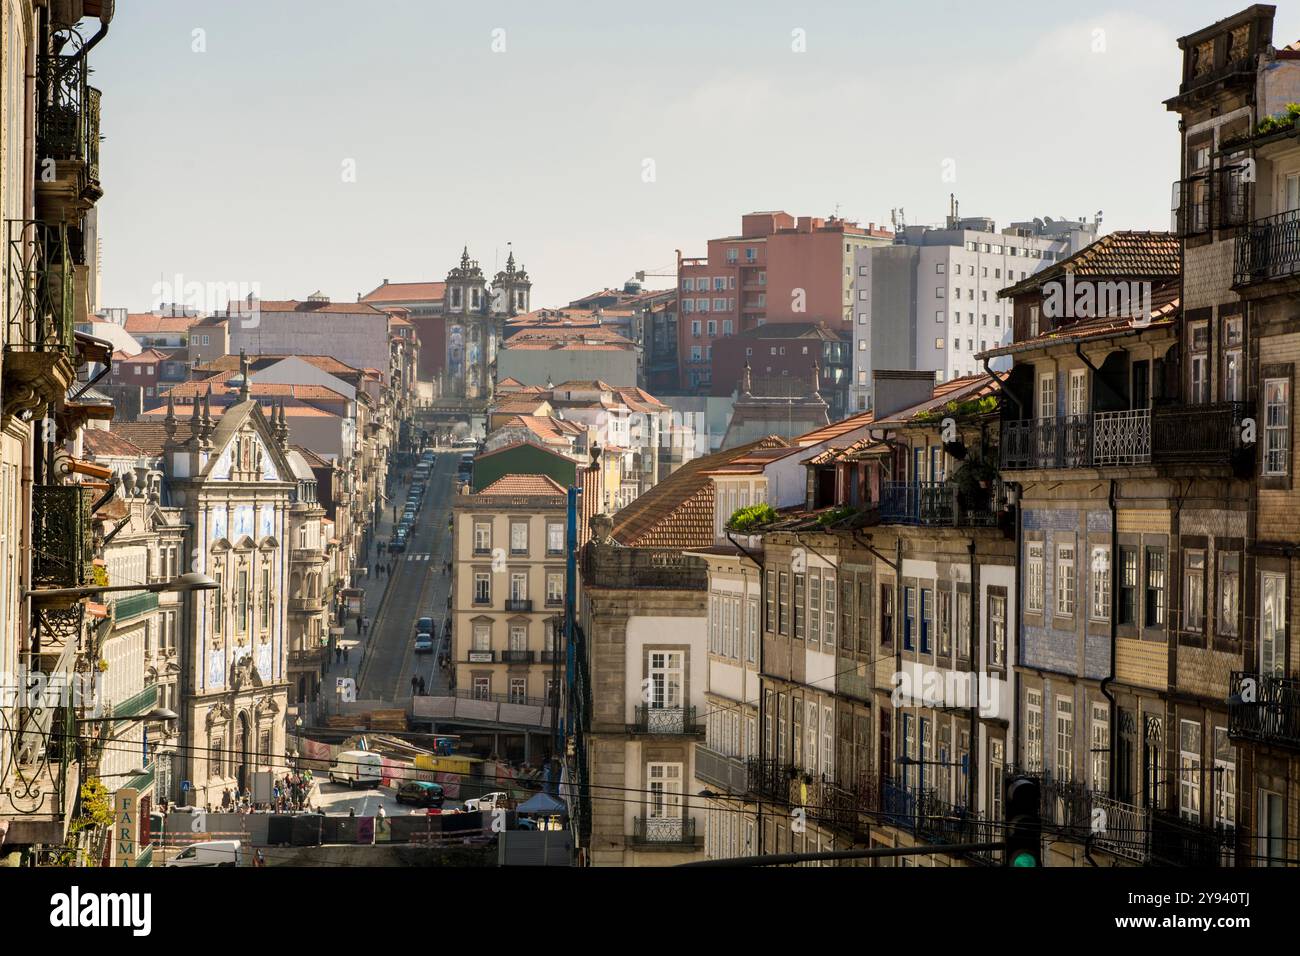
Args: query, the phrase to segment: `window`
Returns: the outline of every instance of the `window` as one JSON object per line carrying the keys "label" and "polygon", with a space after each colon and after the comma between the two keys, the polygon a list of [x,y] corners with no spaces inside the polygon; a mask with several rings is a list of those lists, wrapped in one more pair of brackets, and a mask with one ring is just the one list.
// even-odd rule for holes
{"label": "window", "polygon": [[266,631],[271,625],[271,596],[272,592],[271,579],[272,581],[271,570],[269,566],[263,566],[261,577],[261,628]]}
{"label": "window", "polygon": [[528,555],[528,525],[526,521],[512,521],[510,527],[510,550],[512,555]]}
{"label": "window", "polygon": [[1206,554],[1204,550],[1186,550],[1184,554],[1183,599],[1183,626],[1186,631],[1197,632],[1204,632],[1205,618],[1205,588]]}
{"label": "window", "polygon": [[1074,731],[1073,712],[1073,701],[1065,697],[1058,697],[1056,707],[1056,745],[1055,760],[1056,778],[1059,782],[1068,783],[1074,779],[1073,735]]}
{"label": "window", "polygon": [[1158,627],[1164,624],[1166,576],[1165,553],[1163,549],[1148,547],[1146,551],[1146,583],[1144,607],[1144,626],[1149,627]]}
{"label": "window", "polygon": [[1213,731],[1215,775],[1212,777],[1214,789],[1214,824],[1231,827],[1236,826],[1236,808],[1237,790],[1235,749],[1231,743],[1227,729],[1223,727],[1216,727]]}
{"label": "window", "polygon": [[1054,373],[1040,374],[1038,396],[1038,419],[1053,419],[1056,415],[1056,378]]}
{"label": "window", "polygon": [[916,613],[916,589],[912,587],[904,587],[903,650],[913,650],[914,632]]}
{"label": "window", "polygon": [[777,622],[776,613],[776,594],[777,590],[776,571],[769,568],[766,572],[766,579],[764,591],[766,616],[764,630],[769,633],[775,631]]}
{"label": "window", "polygon": [[886,646],[892,646],[894,629],[894,591],[892,585],[882,584],[880,588],[880,644]]}
{"label": "window", "polygon": [[1001,668],[1006,668],[1007,602],[1005,596],[999,595],[989,595],[989,622],[990,666]]}
{"label": "window", "polygon": [[511,573],[510,582],[510,601],[523,601],[527,600],[527,573],[517,571]]}
{"label": "window", "polygon": [[820,642],[821,636],[821,576],[819,570],[811,570],[808,576],[808,616],[807,639],[812,642]]}
{"label": "window", "polygon": [[1119,552],[1120,565],[1118,623],[1131,626],[1136,624],[1136,598],[1138,583],[1138,553],[1136,548],[1121,548]]}
{"label": "window", "polygon": [[1027,691],[1026,700],[1026,769],[1032,773],[1040,773],[1043,768],[1043,726],[1042,691],[1032,689]]}
{"label": "window", "polygon": [[933,603],[933,590],[924,587],[920,592],[920,615],[919,619],[920,635],[919,651],[923,654],[930,654],[932,650],[931,642]]}
{"label": "window", "polygon": [[1264,571],[1260,574],[1259,671],[1262,676],[1285,676],[1285,639],[1287,624],[1286,589],[1286,575],[1279,573]]}
{"label": "window", "polygon": [[1105,546],[1093,546],[1091,550],[1090,570],[1091,574],[1090,607],[1090,618],[1095,621],[1103,622],[1109,620],[1111,607],[1111,569],[1109,548]]}
{"label": "window", "polygon": [[665,709],[680,708],[683,704],[684,668],[684,654],[679,651],[655,651],[649,653],[649,707],[657,709]]}
{"label": "window", "polygon": [[938,350],[943,350],[945,347],[945,342],[944,338],[940,337],[935,339],[935,345],[934,347]]}
{"label": "window", "polygon": [[969,660],[971,655],[971,597],[968,590],[958,589],[956,600],[956,648],[958,659]]}
{"label": "window", "polygon": [[1057,544],[1056,579],[1055,583],[1056,599],[1056,614],[1063,616],[1073,616],[1075,607],[1076,578],[1075,569],[1075,548],[1073,542]]}
{"label": "window", "polygon": [[473,642],[472,649],[475,651],[487,651],[491,649],[491,625],[484,622],[477,622],[473,624],[472,637]]}
{"label": "window", "polygon": [[474,554],[490,554],[491,550],[491,523],[488,521],[476,521],[474,524]]}
{"label": "window", "polygon": [[518,677],[513,677],[510,679],[509,698],[510,703],[519,704],[525,703],[527,699],[526,686],[526,678]]}
{"label": "window", "polygon": [[563,604],[564,586],[564,574],[560,572],[548,572],[546,576],[546,605],[557,606]]}
{"label": "window", "polygon": [[938,653],[942,658],[951,656],[952,634],[952,596],[950,591],[942,590],[938,592],[937,602]]}
{"label": "window", "polygon": [[687,278],[683,278],[682,283],[682,287],[683,291],[694,291],[694,279],[689,277]]}
{"label": "window", "polygon": [[1179,731],[1179,766],[1178,781],[1179,793],[1178,797],[1180,818],[1199,823],[1201,811],[1201,725],[1193,721],[1181,720]]}
{"label": "window", "polygon": [[1028,541],[1026,545],[1025,590],[1025,607],[1027,612],[1042,613],[1044,606],[1044,543],[1040,541]]}
{"label": "window", "polygon": [[237,633],[246,633],[248,627],[250,606],[249,575],[247,570],[240,569],[237,576],[237,600],[238,616],[236,622]]}
{"label": "window", "polygon": [[[941,262],[937,262],[935,266],[935,270],[936,274],[945,274],[945,263]],[[959,270],[960,266],[955,267]]]}
{"label": "window", "polygon": [[1258,824],[1259,838],[1258,855],[1266,860],[1268,866],[1286,866],[1287,844],[1283,796],[1279,793],[1260,789],[1259,793]]}
{"label": "window", "polygon": [[1109,792],[1109,760],[1110,746],[1108,705],[1104,703],[1093,703],[1091,707],[1091,752],[1090,768],[1092,789],[1097,792]]}
{"label": "window", "polygon": [[833,574],[829,571],[824,574],[823,631],[823,641],[827,649],[833,648],[835,642],[836,585],[836,580]]}
{"label": "window", "polygon": [[805,595],[805,575],[797,572],[794,576],[794,637],[800,640],[804,639],[806,622]]}
{"label": "window", "polygon": [[1005,741],[998,739],[989,739],[989,776],[990,820],[999,822],[1003,817],[1002,795],[1003,789],[1001,784],[1003,771],[1005,764]]}
{"label": "window", "polygon": [[1218,617],[1215,625],[1217,636],[1235,638],[1239,635],[1240,579],[1240,554],[1235,552],[1220,552],[1217,557],[1218,575],[1218,594],[1216,604]]}
{"label": "window", "polygon": [[1267,476],[1286,476],[1289,472],[1289,403],[1290,379],[1273,378],[1264,380],[1265,423],[1263,473]]}
{"label": "window", "polygon": [[473,604],[491,604],[490,573],[485,571],[476,571],[474,574],[474,585]]}
{"label": "window", "polygon": [[941,286],[935,288],[936,298],[945,298],[945,288]]}
{"label": "window", "polygon": [[789,635],[790,576],[788,572],[783,571],[779,573],[778,610],[778,623],[777,632],[783,635]]}
{"label": "window", "polygon": [[564,553],[565,529],[563,524],[559,522],[549,522],[547,525],[547,550],[548,554],[556,555]]}
{"label": "window", "polygon": [[756,662],[758,653],[758,627],[759,607],[758,600],[751,598],[747,603],[748,608],[746,626],[745,660],[749,662]]}

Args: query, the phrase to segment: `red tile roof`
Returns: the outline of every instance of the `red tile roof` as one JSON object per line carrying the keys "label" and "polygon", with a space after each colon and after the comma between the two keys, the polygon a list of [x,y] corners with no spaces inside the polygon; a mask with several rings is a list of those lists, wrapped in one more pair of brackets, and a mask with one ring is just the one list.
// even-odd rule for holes
{"label": "red tile roof", "polygon": [[1149,231],[1117,231],[1103,236],[1073,255],[1033,274],[1016,284],[998,291],[998,298],[1009,298],[1041,288],[1045,283],[1070,273],[1077,277],[1124,279],[1174,280],[1181,274],[1181,242],[1173,233]]}
{"label": "red tile roof", "polygon": [[417,302],[441,301],[445,296],[446,282],[390,282],[386,280],[380,286],[363,296],[360,301],[370,303]]}
{"label": "red tile roof", "polygon": [[144,313],[128,313],[124,327],[129,334],[183,333],[200,320],[201,316],[182,316],[160,315],[150,312]]}
{"label": "red tile roof", "polygon": [[769,436],[758,441],[692,460],[685,464],[613,516],[613,539],[624,546],[678,548],[682,549],[708,547],[714,541],[714,485],[709,475],[713,469],[722,467],[759,449],[787,447],[787,442],[776,436]]}
{"label": "red tile roof", "polygon": [[144,450],[124,436],[113,431],[96,428],[87,428],[82,431],[83,444],[85,455],[93,457],[140,457],[145,454]]}
{"label": "red tile roof", "polygon": [[518,495],[545,496],[554,496],[563,499],[567,493],[565,488],[546,475],[532,475],[506,474],[477,493],[476,497]]}

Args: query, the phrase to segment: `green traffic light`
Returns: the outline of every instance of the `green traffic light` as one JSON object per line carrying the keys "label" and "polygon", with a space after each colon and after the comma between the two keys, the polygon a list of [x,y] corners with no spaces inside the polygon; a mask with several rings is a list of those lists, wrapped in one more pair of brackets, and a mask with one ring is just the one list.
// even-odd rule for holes
{"label": "green traffic light", "polygon": [[1014,857],[1012,863],[1012,867],[1038,867],[1037,861],[1033,854],[1028,852],[1021,852]]}

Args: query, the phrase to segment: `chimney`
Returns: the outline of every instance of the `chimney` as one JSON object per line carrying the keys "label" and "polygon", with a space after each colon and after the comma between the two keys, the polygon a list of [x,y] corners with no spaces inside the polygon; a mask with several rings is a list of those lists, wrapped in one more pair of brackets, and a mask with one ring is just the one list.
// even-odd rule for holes
{"label": "chimney", "polygon": [[879,420],[902,410],[932,399],[935,383],[934,372],[925,370],[878,370],[873,370],[873,404],[875,419]]}

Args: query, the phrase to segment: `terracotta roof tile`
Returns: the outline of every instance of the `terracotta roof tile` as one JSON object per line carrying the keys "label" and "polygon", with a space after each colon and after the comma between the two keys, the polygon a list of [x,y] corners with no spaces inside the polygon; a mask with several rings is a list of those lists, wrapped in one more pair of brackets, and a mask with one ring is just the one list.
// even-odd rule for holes
{"label": "terracotta roof tile", "polygon": [[145,454],[144,450],[124,436],[113,431],[96,428],[87,428],[82,431],[83,444],[86,455],[94,457],[140,457]]}
{"label": "terracotta roof tile", "polygon": [[419,301],[441,301],[445,295],[446,282],[399,282],[395,283],[386,281],[380,286],[363,296],[360,301],[369,303],[410,302]]}
{"label": "terracotta roof tile", "polygon": [[1016,284],[998,291],[999,298],[1008,298],[1038,289],[1047,282],[1071,273],[1077,277],[1109,277],[1115,279],[1175,279],[1181,274],[1181,242],[1173,233],[1148,231],[1117,231],[1103,236],[1073,255],[1037,272]]}
{"label": "terracotta roof tile", "polygon": [[554,496],[563,498],[566,494],[566,489],[548,476],[527,474],[506,474],[477,493],[477,497],[515,495]]}
{"label": "terracotta roof tile", "polygon": [[770,436],[758,441],[692,460],[681,467],[613,516],[613,539],[625,546],[679,548],[697,548],[712,545],[714,536],[714,486],[709,472],[761,448],[786,447],[787,443],[779,437]]}

